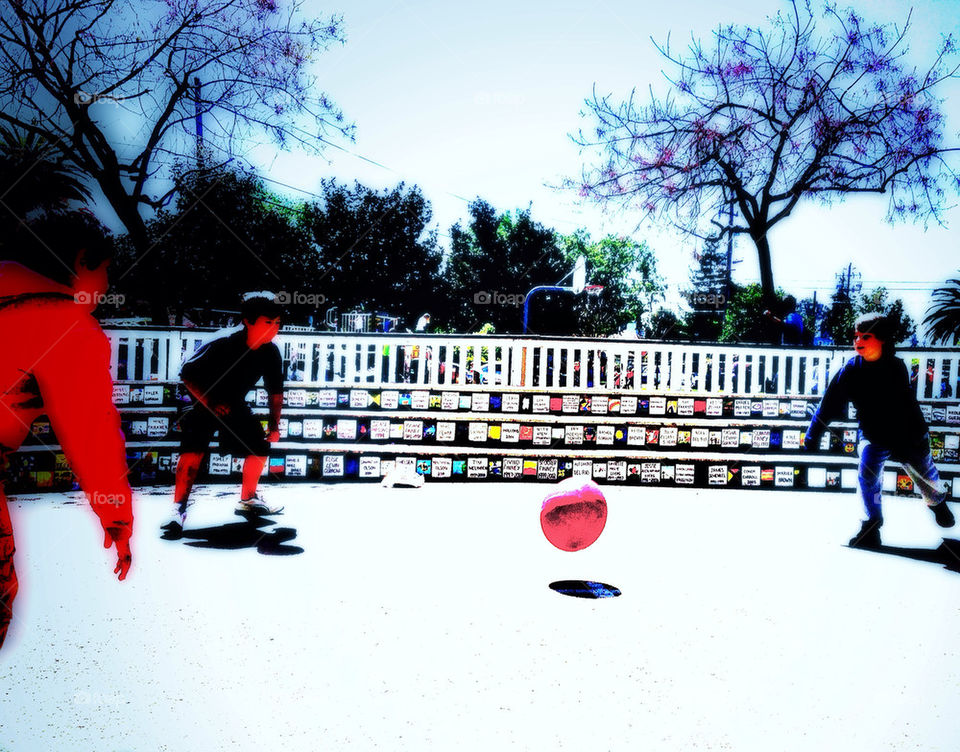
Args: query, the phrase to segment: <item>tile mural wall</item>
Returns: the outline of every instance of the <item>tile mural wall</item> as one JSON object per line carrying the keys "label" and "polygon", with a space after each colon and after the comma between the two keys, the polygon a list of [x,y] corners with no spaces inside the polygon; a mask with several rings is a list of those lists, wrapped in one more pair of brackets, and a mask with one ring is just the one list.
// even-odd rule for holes
{"label": "tile mural wall", "polygon": [[[803,436],[817,398],[747,398],[576,394],[541,391],[499,391],[494,387],[474,391],[434,390],[286,388],[280,441],[273,447],[265,473],[283,481],[376,482],[397,464],[416,468],[430,482],[498,480],[520,482],[553,482],[572,475],[589,475],[601,483],[699,487],[855,490],[858,434],[852,408],[849,422],[833,424],[814,454],[803,451]],[[178,419],[188,402],[179,384],[116,383],[114,393],[126,437],[132,485],[172,484],[179,443]],[[48,420],[38,419],[20,452],[10,456],[5,488],[11,493],[75,488],[75,482]],[[960,497],[960,404],[921,404],[930,425],[932,451],[954,499]],[[243,458],[218,453],[214,440],[200,481],[237,480]],[[896,463],[888,463],[884,485],[888,492],[912,494],[912,481]],[[247,397],[266,423],[267,394],[260,388]]]}

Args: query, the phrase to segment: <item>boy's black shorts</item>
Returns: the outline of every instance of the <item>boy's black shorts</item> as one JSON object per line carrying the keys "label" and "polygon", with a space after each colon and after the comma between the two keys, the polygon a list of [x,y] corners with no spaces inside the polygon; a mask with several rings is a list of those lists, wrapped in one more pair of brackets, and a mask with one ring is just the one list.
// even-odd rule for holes
{"label": "boy's black shorts", "polygon": [[270,446],[259,418],[255,417],[247,405],[233,406],[226,416],[217,416],[200,403],[196,403],[184,413],[180,420],[181,438],[180,453],[205,453],[214,434],[219,431],[219,453],[237,456],[268,456]]}

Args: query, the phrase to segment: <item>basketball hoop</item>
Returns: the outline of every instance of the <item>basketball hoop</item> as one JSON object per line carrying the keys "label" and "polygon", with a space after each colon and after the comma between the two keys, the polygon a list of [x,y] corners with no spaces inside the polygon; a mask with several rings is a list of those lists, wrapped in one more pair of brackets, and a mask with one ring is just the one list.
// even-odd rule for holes
{"label": "basketball hoop", "polygon": [[600,295],[604,289],[604,285],[584,285],[583,291],[589,296],[595,297]]}

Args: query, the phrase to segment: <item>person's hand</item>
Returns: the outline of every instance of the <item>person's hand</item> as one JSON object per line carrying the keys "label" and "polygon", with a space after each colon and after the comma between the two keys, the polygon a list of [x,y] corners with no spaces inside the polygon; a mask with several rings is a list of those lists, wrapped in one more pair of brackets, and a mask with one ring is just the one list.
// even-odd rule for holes
{"label": "person's hand", "polygon": [[278,428],[268,431],[266,439],[270,443],[274,443],[278,441],[280,437]]}
{"label": "person's hand", "polygon": [[763,316],[767,317],[768,318],[772,318],[773,316],[772,311],[768,309],[767,309],[763,311]]}
{"label": "person's hand", "polygon": [[125,579],[130,568],[132,560],[132,556],[129,541],[130,533],[129,528],[113,527],[105,528],[104,548],[109,548],[115,544],[118,558],[114,573],[118,575],[118,579],[121,581]]}

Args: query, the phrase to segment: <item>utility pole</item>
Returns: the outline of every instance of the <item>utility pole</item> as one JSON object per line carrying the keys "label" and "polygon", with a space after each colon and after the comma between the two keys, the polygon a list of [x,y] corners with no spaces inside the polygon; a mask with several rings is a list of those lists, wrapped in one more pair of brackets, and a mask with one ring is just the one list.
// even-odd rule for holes
{"label": "utility pole", "polygon": [[853,281],[852,268],[852,263],[848,263],[846,273],[842,272],[838,275],[839,281],[839,289],[848,299],[852,303],[853,296],[862,289],[862,285],[858,282],[861,275],[858,272],[858,281],[855,285]]}
{"label": "utility pole", "polygon": [[196,155],[197,169],[203,170],[203,130],[201,100],[201,82],[199,77],[194,77],[194,84],[195,110],[195,127]]}
{"label": "utility pole", "polygon": [[729,297],[731,285],[732,262],[733,244],[733,235],[732,231],[734,220],[734,211],[733,202],[731,201],[728,208],[728,244],[726,264],[726,273],[727,297]]}
{"label": "utility pole", "polygon": [[727,310],[732,294],[732,280],[731,282],[732,270],[733,237],[734,209],[732,198],[728,205],[728,244],[726,262],[726,275],[724,295],[724,301],[722,311],[721,328],[725,320]]}
{"label": "utility pole", "polygon": [[862,287],[860,273],[854,274],[852,263],[848,263],[847,268],[836,274],[836,287],[831,299],[831,304],[826,320],[830,336],[836,339],[845,328],[852,324],[855,307],[854,297]]}
{"label": "utility pole", "polygon": [[813,339],[819,337],[818,320],[818,314],[817,291],[813,290],[813,322],[811,335]]}

